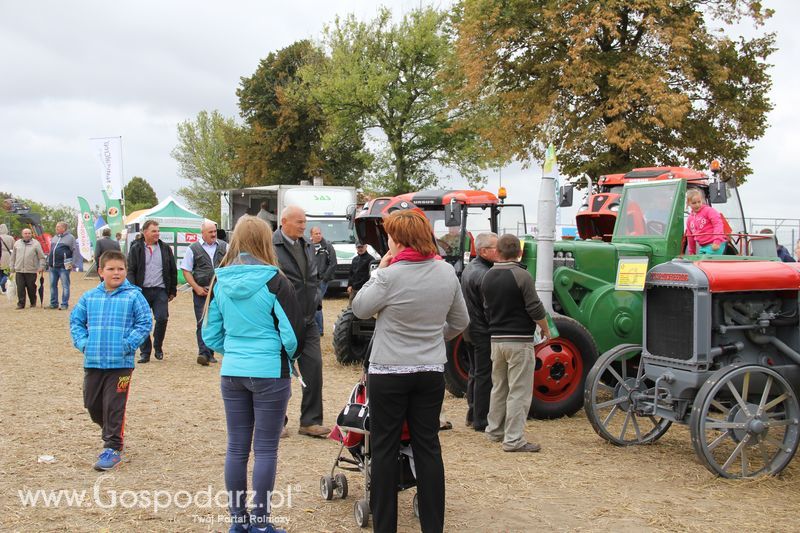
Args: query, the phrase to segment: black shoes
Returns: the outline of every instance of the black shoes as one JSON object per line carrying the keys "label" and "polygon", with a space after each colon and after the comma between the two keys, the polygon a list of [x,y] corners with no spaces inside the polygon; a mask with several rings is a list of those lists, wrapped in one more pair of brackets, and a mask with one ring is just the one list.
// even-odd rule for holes
{"label": "black shoes", "polygon": [[142,363],[140,364],[147,363],[150,361],[150,357],[148,353],[147,355],[142,354],[138,360],[137,363]]}
{"label": "black shoes", "polygon": [[163,351],[155,351],[155,353],[154,355],[156,360],[163,360],[164,355]]}
{"label": "black shoes", "polygon": [[218,363],[218,360],[214,358],[213,354],[209,356],[208,357],[208,362],[213,363]]}
{"label": "black shoes", "polygon": [[208,366],[209,364],[209,360],[206,356],[202,355],[198,355],[196,360],[199,365],[204,366]]}

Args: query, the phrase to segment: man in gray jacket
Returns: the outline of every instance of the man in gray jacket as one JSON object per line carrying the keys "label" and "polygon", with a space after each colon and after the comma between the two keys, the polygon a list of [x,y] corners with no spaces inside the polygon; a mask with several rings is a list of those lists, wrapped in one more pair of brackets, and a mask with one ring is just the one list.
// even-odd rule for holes
{"label": "man in gray jacket", "polygon": [[324,438],[330,433],[330,428],[323,426],[323,413],[322,390],[323,382],[320,337],[314,318],[319,301],[318,285],[319,281],[317,267],[311,244],[305,240],[306,216],[302,207],[290,206],[285,208],[281,214],[281,225],[272,238],[281,271],[293,284],[298,302],[304,314],[305,322],[305,331],[299,342],[300,355],[297,361],[300,373],[306,385],[302,390],[301,413],[299,433],[303,435]]}
{"label": "man in gray jacket", "polygon": [[4,294],[6,290],[6,285],[8,278],[7,276],[11,268],[11,257],[14,245],[14,238],[10,235],[6,224],[0,224],[0,289]]}
{"label": "man in gray jacket", "polygon": [[36,308],[36,276],[44,270],[46,257],[38,241],[33,238],[32,231],[28,228],[24,228],[21,233],[22,238],[17,241],[14,245],[11,257],[11,270],[15,273],[16,279],[18,300],[17,309],[23,309],[25,305],[25,294],[27,290],[31,308]]}
{"label": "man in gray jacket", "polygon": [[102,238],[97,240],[94,251],[94,261],[96,265],[99,265],[100,258],[103,253],[110,250],[121,251],[120,244],[111,238],[111,232],[110,228],[104,228],[102,231]]}

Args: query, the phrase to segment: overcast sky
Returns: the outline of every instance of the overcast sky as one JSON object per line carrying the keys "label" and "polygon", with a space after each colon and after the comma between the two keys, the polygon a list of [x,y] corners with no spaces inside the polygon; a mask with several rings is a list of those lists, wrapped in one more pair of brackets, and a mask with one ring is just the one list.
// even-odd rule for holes
{"label": "overcast sky", "polygon": [[[88,142],[89,137],[122,136],[125,179],[141,175],[153,185],[160,200],[184,185],[177,177],[177,166],[169,154],[176,143],[176,125],[203,110],[217,109],[226,115],[239,117],[235,92],[241,77],[253,74],[260,59],[302,38],[318,38],[324,25],[350,12],[362,19],[375,17],[378,3],[366,0],[234,1],[225,2],[169,1],[106,2],[96,1],[65,2],[61,1],[5,2],[0,18],[0,70],[4,81],[0,86],[0,190],[49,204],[64,203],[77,207],[76,196],[85,196],[92,205],[100,202],[100,174]],[[794,156],[800,145],[800,110],[795,95],[800,79],[796,68],[800,44],[794,24],[800,20],[800,2],[766,2],[777,7],[777,14],[766,27],[778,32],[777,51],[771,56],[773,83],[770,128],[753,150],[750,160],[755,174],[742,189],[747,216],[799,218]],[[501,172],[512,201],[526,203],[532,218],[538,192],[539,166],[524,171],[516,164]],[[382,2],[399,15],[430,1],[395,0]],[[490,172],[487,188],[497,190],[497,172]],[[437,6],[451,5],[449,0],[433,2]]]}

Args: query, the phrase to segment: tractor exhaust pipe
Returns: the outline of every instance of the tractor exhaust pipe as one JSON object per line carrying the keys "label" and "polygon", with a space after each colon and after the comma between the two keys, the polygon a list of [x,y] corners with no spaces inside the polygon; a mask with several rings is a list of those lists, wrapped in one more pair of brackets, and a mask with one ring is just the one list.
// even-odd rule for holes
{"label": "tractor exhaust pipe", "polygon": [[556,209],[555,200],[556,195],[554,178],[542,176],[538,201],[536,238],[537,244],[537,254],[535,287],[540,299],[548,313],[553,313],[552,297],[553,287],[553,265]]}

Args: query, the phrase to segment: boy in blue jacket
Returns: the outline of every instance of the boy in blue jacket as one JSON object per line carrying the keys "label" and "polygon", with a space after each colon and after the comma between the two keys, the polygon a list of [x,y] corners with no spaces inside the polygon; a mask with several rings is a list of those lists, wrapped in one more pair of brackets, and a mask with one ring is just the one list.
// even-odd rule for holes
{"label": "boy in blue jacket", "polygon": [[84,403],[93,422],[101,426],[104,448],[94,466],[95,470],[111,470],[122,460],[123,438],[126,405],[134,363],[134,355],[137,348],[149,334],[152,326],[152,319],[149,306],[140,289],[126,280],[127,269],[125,255],[113,250],[103,253],[99,260],[99,275],[103,280],[98,287],[88,291],[82,296],[70,316],[70,330],[74,346],[84,354]]}

